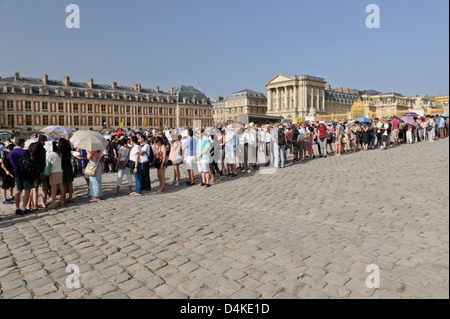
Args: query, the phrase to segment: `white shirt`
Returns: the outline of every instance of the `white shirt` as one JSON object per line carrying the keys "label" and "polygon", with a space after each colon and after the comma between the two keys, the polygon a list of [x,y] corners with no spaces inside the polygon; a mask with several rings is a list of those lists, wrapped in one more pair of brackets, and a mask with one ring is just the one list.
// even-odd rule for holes
{"label": "white shirt", "polygon": [[141,154],[140,159],[140,163],[145,163],[149,161],[148,155],[150,154],[150,145],[146,144],[142,145],[141,146],[141,153],[144,152],[144,154]]}
{"label": "white shirt", "polygon": [[133,147],[130,152],[129,160],[134,161],[135,163],[136,159],[136,154],[140,154],[141,148],[140,150],[140,146],[137,145]]}
{"label": "white shirt", "polygon": [[46,162],[49,162],[51,165],[51,173],[53,173],[62,172],[61,157],[55,152],[47,152],[46,157]]}

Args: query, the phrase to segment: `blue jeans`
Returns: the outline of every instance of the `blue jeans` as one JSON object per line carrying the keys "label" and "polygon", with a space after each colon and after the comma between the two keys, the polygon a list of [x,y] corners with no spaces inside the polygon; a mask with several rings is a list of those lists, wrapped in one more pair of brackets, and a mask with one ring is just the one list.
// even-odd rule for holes
{"label": "blue jeans", "polygon": [[138,165],[137,172],[133,169],[133,174],[135,181],[135,187],[136,185],[135,191],[137,194],[141,194],[142,193],[142,189],[141,172],[141,167],[142,166]]}
{"label": "blue jeans", "polygon": [[138,168],[139,166],[140,172],[140,176],[142,185],[142,189],[149,189],[151,188],[150,175],[150,164],[148,161],[144,163],[139,163]]}

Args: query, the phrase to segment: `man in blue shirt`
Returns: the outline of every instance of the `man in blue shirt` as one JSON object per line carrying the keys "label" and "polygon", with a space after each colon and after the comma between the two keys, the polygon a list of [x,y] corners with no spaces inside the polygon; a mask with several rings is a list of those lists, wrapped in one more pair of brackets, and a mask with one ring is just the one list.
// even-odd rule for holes
{"label": "man in blue shirt", "polygon": [[[16,146],[9,154],[9,159],[14,171],[16,186],[15,200],[16,210],[16,215],[23,215],[32,212],[26,208],[28,204],[30,197],[31,189],[35,188],[34,187],[34,181],[26,181],[20,178],[19,173],[19,160],[24,156],[26,152],[23,148],[25,144],[24,140],[20,138],[16,138]],[[21,208],[20,203],[21,195],[22,191],[24,191],[23,204]]]}
{"label": "man in blue shirt", "polygon": [[193,166],[195,161],[196,155],[197,145],[197,141],[193,136],[193,131],[194,130],[190,129],[188,131],[189,137],[184,143],[182,150],[186,152],[185,155],[185,162],[186,168],[188,172],[189,180],[185,183],[189,186],[195,185]]}

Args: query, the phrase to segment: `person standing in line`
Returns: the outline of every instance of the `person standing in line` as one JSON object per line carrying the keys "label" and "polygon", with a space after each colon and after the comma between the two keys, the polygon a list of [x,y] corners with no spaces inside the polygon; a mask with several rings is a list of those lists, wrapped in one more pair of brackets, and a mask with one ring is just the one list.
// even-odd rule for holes
{"label": "person standing in line", "polygon": [[[24,215],[33,212],[26,208],[29,202],[31,191],[34,187],[34,183],[23,179],[19,174],[19,162],[22,157],[27,153],[24,149],[25,141],[20,138],[15,138],[16,143],[12,143],[15,145],[14,149],[10,151],[9,155],[9,159],[14,171],[15,181],[16,186],[15,199],[16,211],[16,215]],[[21,208],[20,203],[21,195],[24,190],[23,205]]]}
{"label": "person standing in line", "polygon": [[336,140],[335,144],[336,146],[336,151],[335,156],[341,156],[342,148],[342,141],[344,134],[344,128],[342,124],[341,123],[337,123],[336,128]]}
{"label": "person standing in line", "polygon": [[133,197],[138,197],[142,196],[142,187],[141,174],[140,170],[141,166],[139,164],[140,160],[141,148],[137,137],[132,135],[131,139],[131,150],[129,155],[129,159],[127,163],[127,167],[132,170],[135,181],[135,191],[129,195]]}
{"label": "person standing in line", "polygon": [[151,191],[150,168],[150,157],[152,153],[150,145],[147,144],[147,140],[145,136],[143,135],[139,137],[139,139],[141,151],[139,163],[140,169],[139,169],[141,176],[142,185],[142,189],[146,191]]}
{"label": "person standing in line", "polygon": [[202,178],[202,182],[200,186],[206,188],[211,186],[210,182],[209,167],[210,145],[210,141],[209,137],[205,133],[205,128],[201,128],[200,138],[197,144],[196,157],[197,157],[198,169],[201,174]]}
{"label": "person standing in line", "polygon": [[228,125],[227,133],[225,137],[226,146],[225,147],[226,155],[226,159],[228,166],[229,176],[233,177],[237,177],[236,162],[237,142],[237,138],[232,125]]}
{"label": "person standing in line", "polygon": [[221,182],[221,176],[218,164],[221,160],[222,157],[221,152],[221,147],[218,142],[217,140],[217,136],[213,130],[210,135],[210,149],[209,166],[210,180],[213,184],[215,181],[215,175],[217,175],[217,182]]}
{"label": "person standing in line", "polygon": [[189,187],[195,185],[193,166],[194,165],[197,146],[197,141],[195,137],[194,139],[194,134],[192,129],[190,128],[188,131],[189,138],[185,141],[183,146],[182,148],[184,152],[185,150],[185,163],[188,174],[188,181],[186,181],[186,183]]}
{"label": "person standing in line", "polygon": [[391,122],[392,128],[392,134],[391,132],[392,137],[394,140],[394,144],[397,145],[399,144],[399,122],[396,116],[394,116]]}
{"label": "person standing in line", "polygon": [[90,190],[91,202],[97,202],[101,200],[102,194],[102,174],[100,162],[101,160],[101,150],[97,150],[95,151],[87,151],[87,159],[89,160],[89,164],[92,165],[97,165],[96,175],[94,176],[90,176]]}
{"label": "person standing in line", "polygon": [[179,167],[182,162],[182,158],[181,143],[182,136],[178,135],[176,140],[172,143],[171,144],[171,150],[169,156],[169,161],[171,161],[173,166],[174,176],[173,182],[169,182],[169,185],[173,185],[178,188],[181,184],[180,180],[181,180]]}
{"label": "person standing in line", "polygon": [[[63,181],[62,157],[60,152],[56,141],[54,141],[52,147],[52,151],[48,151],[46,154],[46,163],[49,163],[51,165],[51,169],[49,178],[49,182],[51,189],[51,205],[48,206],[49,209],[55,209],[63,205],[64,205],[64,201],[66,193],[65,188]],[[60,199],[59,203],[56,203],[57,190],[58,186],[60,190]]]}
{"label": "person standing in line", "polygon": [[326,127],[324,122],[322,121],[320,121],[317,130],[317,139],[319,143],[320,151],[320,156],[326,158],[327,156],[327,127]]}
{"label": "person standing in line", "polygon": [[128,138],[127,140],[126,138],[119,141],[120,148],[118,151],[117,165],[118,171],[116,186],[116,191],[115,195],[119,193],[123,178],[125,176],[127,177],[128,183],[129,193],[132,193],[132,184],[133,186],[130,170],[127,166],[127,164],[129,157],[130,153],[130,149],[128,145]]}
{"label": "person standing in line", "polygon": [[155,166],[157,169],[157,174],[160,185],[160,189],[159,189],[158,193],[166,193],[166,183],[165,172],[167,168],[169,163],[168,162],[167,149],[162,136],[158,136],[156,139],[155,149],[156,147],[155,156]]}
{"label": "person standing in line", "polygon": [[65,204],[69,203],[73,203],[73,183],[74,179],[72,165],[71,161],[72,155],[71,151],[72,151],[70,143],[68,140],[62,138],[59,140],[58,147],[59,153],[61,154],[62,164],[63,176],[63,180],[66,192],[68,195],[68,199],[62,197],[62,203]]}
{"label": "person standing in line", "polygon": [[383,145],[381,146],[380,150],[386,150],[388,147],[388,139],[390,139],[389,130],[389,124],[387,120],[386,119],[382,119],[382,124],[383,124],[380,130],[382,133],[382,141]]}
{"label": "person standing in line", "polygon": [[[9,159],[9,154],[14,148],[14,144],[8,144],[0,153],[0,173],[2,181],[2,188],[3,204],[14,204],[14,196],[13,191],[14,193],[15,180],[13,174],[14,170]],[[9,191],[9,197],[7,197],[7,191]]]}

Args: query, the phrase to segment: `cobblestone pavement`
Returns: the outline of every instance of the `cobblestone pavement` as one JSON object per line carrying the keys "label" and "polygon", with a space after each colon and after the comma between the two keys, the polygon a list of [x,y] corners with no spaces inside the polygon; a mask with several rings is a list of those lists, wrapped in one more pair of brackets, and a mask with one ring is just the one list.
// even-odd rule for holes
{"label": "cobblestone pavement", "polygon": [[[156,194],[156,173],[152,170],[154,190],[142,198],[130,198],[123,186],[120,196],[112,196],[116,175],[103,174],[105,199],[100,203],[90,203],[80,196],[85,193],[83,179],[76,179],[76,203],[66,208],[20,217],[12,215],[13,207],[3,205],[0,209],[0,298],[7,298],[319,298],[449,298],[449,139],[434,143],[422,143],[381,150],[351,154],[338,158],[319,159],[289,166],[273,175],[254,173],[234,179],[228,178],[208,189],[197,187],[168,188],[168,194]],[[366,289],[366,267],[369,263],[380,266],[380,289]],[[68,289],[65,284],[68,274],[65,267],[70,264],[78,265],[81,273],[81,289]],[[167,175],[173,176],[170,167]]]}

